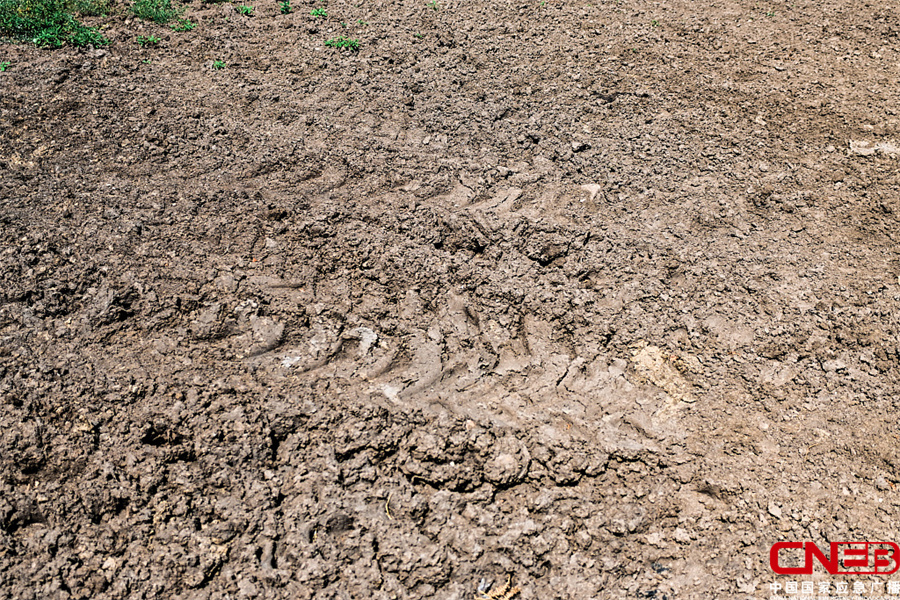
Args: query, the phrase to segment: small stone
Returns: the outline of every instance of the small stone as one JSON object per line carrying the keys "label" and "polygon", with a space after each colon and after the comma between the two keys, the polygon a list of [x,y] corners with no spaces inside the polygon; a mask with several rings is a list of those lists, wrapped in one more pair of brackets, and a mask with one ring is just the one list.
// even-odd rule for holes
{"label": "small stone", "polygon": [[592,146],[586,142],[579,140],[571,142],[571,147],[574,152],[580,152],[590,148]]}
{"label": "small stone", "polygon": [[847,369],[847,366],[845,362],[839,359],[834,359],[826,361],[822,364],[822,368],[827,372],[841,371]]}
{"label": "small stone", "polygon": [[687,531],[679,527],[674,532],[673,536],[676,541],[683,544],[689,543],[691,540],[691,538]]}
{"label": "small stone", "polygon": [[782,511],[780,507],[773,503],[770,503],[768,507],[768,511],[770,515],[776,518],[781,518],[782,514]]}
{"label": "small stone", "polygon": [[581,189],[589,194],[588,201],[593,201],[602,190],[604,188],[600,185],[596,184],[586,184],[581,186]]}

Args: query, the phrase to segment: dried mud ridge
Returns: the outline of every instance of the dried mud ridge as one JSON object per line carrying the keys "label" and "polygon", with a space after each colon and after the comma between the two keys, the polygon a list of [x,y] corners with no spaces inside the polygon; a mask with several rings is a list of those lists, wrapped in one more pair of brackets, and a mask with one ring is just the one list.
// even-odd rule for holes
{"label": "dried mud ridge", "polygon": [[[470,598],[519,590],[517,598],[758,598],[769,593],[768,549],[776,540],[893,540],[898,519],[898,211],[897,7],[889,3],[710,4],[637,2],[592,4],[463,3],[434,10],[408,1],[361,7],[332,1],[325,23],[309,19],[311,3],[283,16],[274,2],[241,19],[230,5],[190,5],[196,32],[177,35],[144,25],[165,38],[158,50],[134,48],[135,26],[116,16],[99,22],[114,43],[107,49],[46,51],[0,43],[0,87],[0,596],[14,598]],[[322,41],[356,20],[350,33],[362,42],[358,54],[325,49]]]}

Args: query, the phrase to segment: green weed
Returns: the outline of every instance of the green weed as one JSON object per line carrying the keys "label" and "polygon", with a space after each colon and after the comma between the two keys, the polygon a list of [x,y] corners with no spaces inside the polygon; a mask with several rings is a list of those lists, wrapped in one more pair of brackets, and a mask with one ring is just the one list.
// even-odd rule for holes
{"label": "green weed", "polygon": [[358,19],[356,23],[359,25],[366,26],[369,24],[365,21],[361,19]]}
{"label": "green weed", "polygon": [[325,9],[321,8],[317,8],[312,10],[310,14],[315,18],[327,18],[327,13]]}
{"label": "green weed", "polygon": [[657,28],[660,24],[658,20],[654,19],[652,20],[651,21],[651,27]]}
{"label": "green weed", "polygon": [[185,32],[193,30],[196,26],[196,23],[184,18],[178,18],[176,23],[170,25],[171,29],[176,32]]}
{"label": "green weed", "polygon": [[289,14],[292,12],[292,8],[290,4],[290,0],[285,0],[279,3],[280,10],[282,14]]}
{"label": "green weed", "polygon": [[430,0],[432,1],[428,3],[428,6],[434,10],[434,11],[438,11],[439,10],[439,6],[437,0]]}
{"label": "green weed", "polygon": [[254,6],[243,5],[239,5],[236,9],[238,13],[247,16],[252,16],[254,10]]}
{"label": "green weed", "polygon": [[180,16],[184,10],[183,8],[177,8],[172,5],[172,0],[136,0],[130,9],[132,13],[139,18],[161,24],[165,24]]}
{"label": "green weed", "polygon": [[359,51],[359,41],[354,39],[350,39],[346,37],[343,36],[325,41],[325,45],[331,47],[339,49],[348,49],[352,51]]}
{"label": "green weed", "polygon": [[11,62],[0,62],[0,72],[4,72],[11,66]]}
{"label": "green weed", "polygon": [[66,44],[77,46],[101,46],[109,44],[108,40],[94,28],[85,26],[72,15],[73,7],[71,0],[0,0],[0,33],[23,39],[29,40],[36,45],[47,47],[60,47]]}
{"label": "green weed", "polygon": [[220,70],[225,68],[227,64],[223,61],[219,60],[215,60],[212,64],[212,68],[215,70]]}
{"label": "green weed", "polygon": [[157,37],[153,35],[148,36],[137,36],[136,40],[138,44],[145,48],[149,46],[153,46],[158,45],[161,40]]}

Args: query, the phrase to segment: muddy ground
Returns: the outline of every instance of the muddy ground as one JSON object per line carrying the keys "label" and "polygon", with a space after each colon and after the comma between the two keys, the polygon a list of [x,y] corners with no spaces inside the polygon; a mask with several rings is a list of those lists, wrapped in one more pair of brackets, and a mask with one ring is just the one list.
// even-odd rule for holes
{"label": "muddy ground", "polygon": [[[183,34],[119,14],[89,20],[113,40],[109,48],[46,50],[5,42],[0,50],[0,177],[0,597],[20,599],[109,598],[470,599],[483,579],[499,592],[510,574],[523,599],[768,598],[771,583],[805,578],[773,575],[768,550],[775,541],[900,541],[898,198],[900,126],[900,7],[889,1],[538,2],[298,1],[285,16],[274,1],[256,3],[253,17],[195,0],[185,14],[199,26]],[[360,40],[359,52],[329,48],[323,42],[341,35]],[[160,36],[159,46],[141,49],[135,35]],[[818,569],[810,581],[844,582]]]}

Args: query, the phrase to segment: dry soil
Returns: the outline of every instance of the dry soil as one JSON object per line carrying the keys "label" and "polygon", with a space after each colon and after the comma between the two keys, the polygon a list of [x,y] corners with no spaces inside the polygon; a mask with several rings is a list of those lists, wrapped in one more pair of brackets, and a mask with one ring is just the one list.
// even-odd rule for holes
{"label": "dry soil", "polygon": [[[195,0],[185,15],[199,25],[183,33],[118,14],[89,20],[113,41],[108,48],[45,50],[21,43],[0,45],[0,176],[0,597],[22,599],[471,599],[491,582],[496,596],[511,575],[522,599],[768,598],[774,576],[768,550],[775,541],[899,541],[900,258],[898,247],[900,120],[900,7],[890,0],[537,1],[300,1],[285,15],[274,0],[256,3],[253,16]],[[359,41],[358,52],[327,47],[325,41],[342,35]],[[136,35],[161,37],[158,47],[140,48]],[[809,581],[838,581],[819,571]]]}

